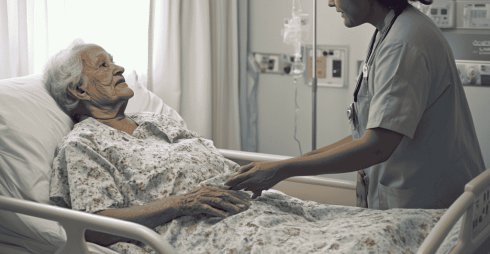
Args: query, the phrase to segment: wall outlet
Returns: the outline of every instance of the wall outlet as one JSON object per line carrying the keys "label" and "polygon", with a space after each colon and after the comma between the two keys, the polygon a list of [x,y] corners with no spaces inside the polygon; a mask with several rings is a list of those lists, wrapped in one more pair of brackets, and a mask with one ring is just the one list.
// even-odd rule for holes
{"label": "wall outlet", "polygon": [[275,54],[257,53],[253,53],[254,57],[255,60],[260,69],[261,73],[274,73],[279,74],[283,72],[284,71],[280,69],[280,61],[281,57],[280,54]]}
{"label": "wall outlet", "polygon": [[261,73],[268,74],[274,74],[287,75],[291,73],[291,67],[294,57],[286,54],[264,53],[253,53],[253,60],[255,64]]}
{"label": "wall outlet", "polygon": [[[342,87],[346,86],[348,69],[348,46],[342,46],[317,45],[316,64],[316,73],[318,86],[335,87]],[[313,50],[311,46],[307,46],[305,49],[305,56],[307,57],[306,70],[306,77],[309,84],[311,84],[312,74],[313,54]]]}
{"label": "wall outlet", "polygon": [[460,77],[462,84],[468,86],[486,86],[490,87],[490,62],[474,61],[468,61],[456,60],[456,64]]}

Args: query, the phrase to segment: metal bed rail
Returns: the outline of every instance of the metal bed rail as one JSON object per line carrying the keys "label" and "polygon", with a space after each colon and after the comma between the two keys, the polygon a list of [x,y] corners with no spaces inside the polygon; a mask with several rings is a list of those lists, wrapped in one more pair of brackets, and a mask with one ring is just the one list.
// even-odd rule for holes
{"label": "metal bed rail", "polygon": [[451,249],[450,253],[454,254],[479,253],[489,254],[490,250],[486,250],[482,249],[482,245],[488,246],[490,239],[490,216],[489,212],[490,200],[490,170],[487,169],[465,185],[465,191],[448,209],[433,228],[420,247],[417,253],[422,254],[430,254],[435,253],[450,231],[463,215],[462,222],[458,241],[455,246]]}
{"label": "metal bed rail", "polygon": [[124,237],[140,241],[152,247],[157,253],[166,254],[172,254],[177,252],[163,239],[158,234],[147,227],[135,223],[73,210],[40,203],[3,196],[0,195],[0,209],[51,220],[58,221],[64,228],[67,238],[66,243],[58,249],[57,253],[85,254],[89,253],[84,234],[87,229]]}

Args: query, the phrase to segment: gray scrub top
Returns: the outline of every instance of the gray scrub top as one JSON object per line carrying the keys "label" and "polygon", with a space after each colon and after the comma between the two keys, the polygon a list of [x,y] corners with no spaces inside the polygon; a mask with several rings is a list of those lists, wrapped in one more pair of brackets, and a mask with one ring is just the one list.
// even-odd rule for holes
{"label": "gray scrub top", "polygon": [[[368,71],[367,85],[363,84],[360,88],[355,106],[358,124],[353,130],[353,138],[360,138],[367,128],[384,128],[404,135],[401,142],[388,160],[364,170],[366,174],[368,207],[378,209],[401,208],[446,208],[463,192],[465,184],[485,168],[470,112],[451,49],[440,31],[429,18],[412,6],[408,6],[398,17],[386,37],[373,53],[374,60]],[[384,32],[394,14],[391,12],[385,20],[385,27],[378,35]]]}

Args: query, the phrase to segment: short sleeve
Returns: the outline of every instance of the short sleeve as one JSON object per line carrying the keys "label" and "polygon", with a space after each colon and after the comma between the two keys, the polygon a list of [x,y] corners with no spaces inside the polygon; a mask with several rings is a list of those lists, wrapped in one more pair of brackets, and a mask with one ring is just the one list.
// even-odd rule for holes
{"label": "short sleeve", "polygon": [[368,122],[366,128],[375,128],[379,127],[399,133],[413,139],[418,124],[426,108],[429,93],[430,79],[429,70],[425,55],[415,48],[405,43],[396,43],[381,47],[374,63],[373,96],[370,103],[370,108]]}
{"label": "short sleeve", "polygon": [[51,201],[60,206],[64,206],[76,210],[93,213],[110,208],[122,207],[124,204],[124,199],[117,187],[115,176],[116,171],[113,165],[101,156],[92,148],[86,144],[76,141],[70,141],[63,144],[58,151],[52,165],[50,184],[50,197]]}

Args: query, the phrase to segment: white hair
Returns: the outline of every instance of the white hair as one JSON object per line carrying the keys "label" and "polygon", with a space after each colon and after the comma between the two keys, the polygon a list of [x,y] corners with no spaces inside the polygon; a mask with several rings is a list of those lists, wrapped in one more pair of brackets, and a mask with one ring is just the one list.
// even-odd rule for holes
{"label": "white hair", "polygon": [[80,53],[88,44],[83,43],[81,40],[76,40],[67,48],[62,50],[52,57],[47,63],[45,67],[43,79],[46,88],[51,95],[64,112],[74,119],[73,110],[78,106],[79,100],[68,93],[68,88],[75,89],[82,83],[83,79],[82,75],[83,65]]}

